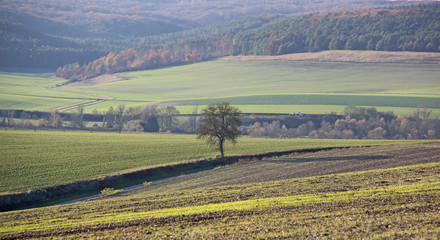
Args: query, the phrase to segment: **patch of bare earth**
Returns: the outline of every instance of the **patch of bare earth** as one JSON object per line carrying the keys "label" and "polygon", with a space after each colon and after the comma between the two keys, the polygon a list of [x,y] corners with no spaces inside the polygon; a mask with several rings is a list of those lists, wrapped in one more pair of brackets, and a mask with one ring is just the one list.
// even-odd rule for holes
{"label": "patch of bare earth", "polygon": [[112,82],[124,80],[124,78],[117,76],[109,74],[105,74],[94,78],[88,79],[81,81],[71,83],[70,86],[89,86],[102,84]]}
{"label": "patch of bare earth", "polygon": [[[226,168],[222,168],[190,175],[182,176],[157,185],[171,184],[199,177],[205,177],[218,174],[223,171],[225,172],[224,177],[208,179],[206,177],[202,183],[186,187],[193,188],[211,186],[220,186],[282,180],[296,178],[300,178],[361,171],[392,168],[425,163],[440,162],[440,143],[433,143],[429,144],[402,145],[390,146],[362,147],[318,152],[314,153],[287,156],[275,158],[271,158],[260,161],[255,161],[243,164],[239,164]],[[231,177],[232,171],[240,173]]]}
{"label": "patch of bare earth", "polygon": [[300,61],[332,62],[342,62],[365,63],[411,63],[440,64],[440,53],[422,52],[398,52],[376,51],[363,51],[341,50],[329,50],[329,51],[301,53],[290,54],[275,56],[230,56],[221,58],[221,60],[228,61],[247,61],[270,60]]}

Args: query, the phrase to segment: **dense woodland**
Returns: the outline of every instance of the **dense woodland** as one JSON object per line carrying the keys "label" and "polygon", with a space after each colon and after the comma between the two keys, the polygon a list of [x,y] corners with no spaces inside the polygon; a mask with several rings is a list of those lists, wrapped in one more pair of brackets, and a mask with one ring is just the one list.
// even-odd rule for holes
{"label": "dense woodland", "polygon": [[385,10],[380,9],[351,11],[340,11],[309,15],[286,19],[280,22],[267,25],[255,30],[237,34],[234,39],[233,55],[276,55],[303,52],[329,50],[367,50],[390,51],[419,51],[436,52],[440,51],[440,4],[435,4],[425,8],[412,8]]}
{"label": "dense woodland", "polygon": [[[86,64],[82,65],[77,63],[69,64],[59,68],[56,73],[58,77],[69,79],[69,82],[79,81],[108,73],[156,68],[158,67],[198,62],[209,59],[228,55],[232,54],[232,39],[236,33],[260,27],[269,22],[282,17],[281,15],[261,15],[263,16],[245,17],[225,23],[221,23],[210,26],[182,32],[172,33],[144,38],[139,38],[138,44],[143,46],[117,52],[113,51],[106,55]],[[128,43],[128,45],[136,45],[133,43]]]}
{"label": "dense woodland", "polygon": [[[148,69],[164,66],[196,62],[217,57],[232,55],[276,55],[292,53],[328,50],[345,50],[412,51],[423,51],[436,52],[440,51],[440,3],[416,7],[403,7],[399,9],[382,9],[349,11],[349,10],[282,18],[278,15],[247,18],[214,29],[204,28],[203,35],[200,31],[193,31],[184,38],[161,45],[142,47],[111,53],[85,65],[72,64],[61,67],[57,70],[57,76],[74,81],[79,81],[107,73]],[[171,34],[169,39],[177,39],[183,34]]]}
{"label": "dense woodland", "polygon": [[[202,39],[206,40],[208,36],[216,38],[216,34],[222,34],[221,38],[226,36],[222,29],[229,28],[233,33],[236,28],[233,22],[226,22],[242,17],[255,16],[263,14],[276,15],[282,14],[286,15],[299,14],[342,9],[354,9],[383,6],[410,4],[406,1],[392,1],[380,0],[368,1],[346,0],[329,0],[319,1],[297,0],[234,1],[230,0],[153,0],[149,1],[129,0],[124,1],[108,0],[91,0],[87,1],[79,0],[41,0],[37,1],[17,0],[0,0],[0,67],[21,67],[56,68],[63,65],[74,63],[82,65],[106,55],[111,52],[118,53],[125,50],[142,48],[147,49],[173,42],[177,39],[188,41],[192,39]],[[250,25],[258,26],[258,20]],[[223,27],[220,23],[226,23]]]}

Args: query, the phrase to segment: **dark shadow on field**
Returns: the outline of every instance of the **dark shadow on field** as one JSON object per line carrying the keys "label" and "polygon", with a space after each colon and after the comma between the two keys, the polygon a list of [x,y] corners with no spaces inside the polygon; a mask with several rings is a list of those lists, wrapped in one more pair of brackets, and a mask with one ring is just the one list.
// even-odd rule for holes
{"label": "dark shadow on field", "polygon": [[205,159],[178,163],[142,169],[120,174],[105,176],[93,179],[83,180],[26,192],[22,192],[0,195],[0,212],[5,211],[21,209],[38,206],[45,206],[60,203],[67,198],[71,200],[80,195],[93,195],[106,188],[114,188],[119,189],[141,184],[145,182],[151,182],[193,173],[210,170],[220,166],[230,165],[250,160],[260,160],[275,157],[287,156],[291,154],[302,154],[346,148],[344,147],[328,147],[326,148],[318,148],[294,150],[247,155],[229,156],[223,158]]}
{"label": "dark shadow on field", "polygon": [[273,159],[264,160],[264,162],[277,163],[299,163],[316,162],[320,162],[341,161],[361,161],[380,160],[384,160],[393,158],[392,156],[380,155],[362,155],[360,156],[349,156],[327,157],[304,157],[298,158],[292,157],[294,158]]}

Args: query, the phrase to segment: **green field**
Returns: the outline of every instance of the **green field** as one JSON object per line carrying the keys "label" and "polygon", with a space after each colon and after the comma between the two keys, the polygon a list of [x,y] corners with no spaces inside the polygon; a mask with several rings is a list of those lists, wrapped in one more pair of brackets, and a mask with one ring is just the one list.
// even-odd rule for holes
{"label": "green field", "polygon": [[[101,199],[73,204],[0,213],[0,237],[65,239],[74,238],[104,238],[119,239],[132,238],[155,239],[208,239],[273,238],[300,239],[315,238],[326,239],[361,238],[404,238],[420,238],[435,239],[440,236],[438,209],[440,205],[440,166],[438,162],[439,144],[433,144],[380,146],[371,148],[348,149],[277,158],[228,166],[147,185],[142,188],[124,192]],[[342,172],[335,174],[325,173],[333,165],[349,165]],[[310,172],[308,176],[298,177],[301,171]],[[280,172],[293,173],[290,177],[285,175],[280,176]],[[401,159],[409,162],[400,163]],[[245,183],[240,183],[245,178]]]}
{"label": "green field", "polygon": [[112,82],[89,86],[65,86],[56,90],[45,88],[60,81],[39,75],[33,77],[7,74],[0,75],[0,86],[3,90],[0,94],[0,105],[4,107],[46,110],[79,102],[105,97],[112,100],[86,107],[87,111],[108,109],[108,107],[123,104],[127,106],[138,106],[155,103],[176,104],[181,113],[191,113],[195,105],[202,106],[213,102],[228,101],[239,106],[243,112],[270,112],[285,113],[301,111],[305,113],[324,113],[335,112],[340,113],[345,106],[351,105],[375,107],[382,111],[393,111],[398,114],[411,115],[417,106],[423,105],[433,109],[433,116],[440,116],[440,78],[440,69],[437,64],[360,63],[300,62],[281,60],[237,61],[215,60],[206,62],[147,71],[129,72],[116,74],[122,81]]}
{"label": "green field", "polygon": [[49,87],[63,82],[62,80],[53,77],[53,72],[47,73],[37,73],[37,70],[28,70],[31,71],[35,71],[35,73],[26,73],[0,72],[0,108],[35,110],[48,111],[54,108],[61,106],[69,105],[89,100],[91,96],[87,94],[75,93],[50,89]]}
{"label": "green field", "polygon": [[[10,131],[0,131],[0,150],[2,154],[0,160],[0,192],[20,191],[45,187],[85,179],[96,178],[100,176],[109,175],[131,170],[137,168],[142,168],[204,158],[211,158],[218,154],[216,150],[207,146],[202,140],[198,140],[195,135],[153,134],[130,134],[50,131]],[[235,146],[227,145],[225,151],[227,155],[250,153],[257,153],[317,147],[374,145],[379,144],[405,144],[415,141],[408,141],[344,140],[280,139],[263,139],[242,137]]]}

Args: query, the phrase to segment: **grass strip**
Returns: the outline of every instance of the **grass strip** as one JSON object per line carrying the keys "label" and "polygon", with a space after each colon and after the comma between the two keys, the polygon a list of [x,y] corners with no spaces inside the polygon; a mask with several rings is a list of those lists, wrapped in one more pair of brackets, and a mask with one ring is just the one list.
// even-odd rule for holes
{"label": "grass strip", "polygon": [[91,227],[120,222],[132,221],[146,219],[163,218],[177,216],[219,212],[224,211],[262,211],[275,208],[294,206],[302,206],[311,204],[331,202],[342,202],[353,201],[361,199],[378,198],[384,198],[389,196],[402,195],[413,195],[421,193],[439,194],[440,188],[440,182],[415,184],[400,186],[393,186],[374,189],[360,190],[332,193],[310,194],[298,195],[283,197],[266,198],[225,203],[210,204],[190,207],[182,207],[161,209],[143,212],[132,212],[126,211],[95,215],[94,213],[85,214],[75,219],[62,218],[40,219],[36,218],[30,219],[20,222],[9,222],[0,224],[0,234],[14,234],[24,232],[42,232],[53,231],[61,229],[72,229],[84,227]]}

